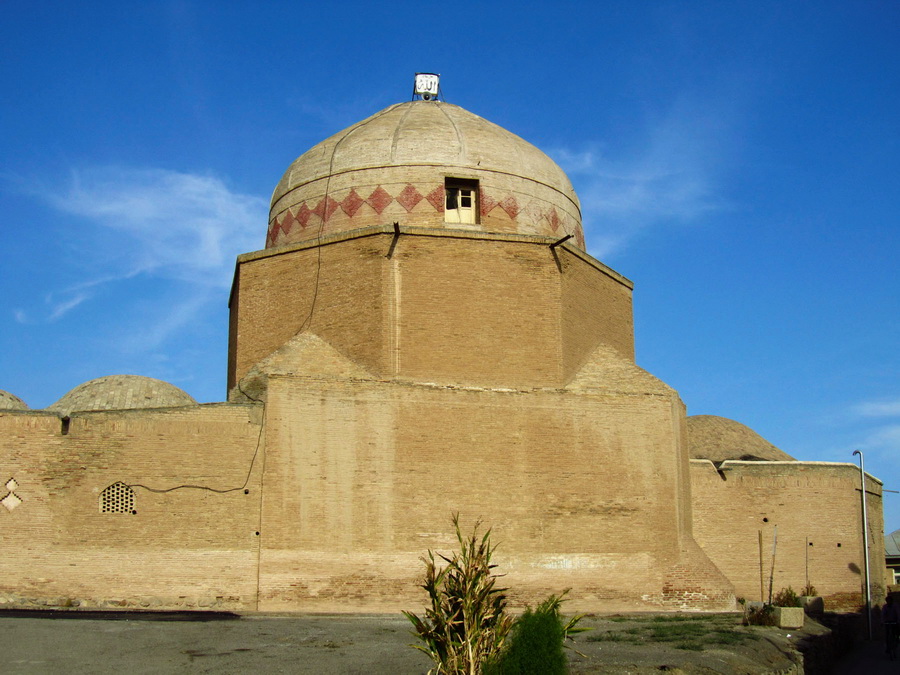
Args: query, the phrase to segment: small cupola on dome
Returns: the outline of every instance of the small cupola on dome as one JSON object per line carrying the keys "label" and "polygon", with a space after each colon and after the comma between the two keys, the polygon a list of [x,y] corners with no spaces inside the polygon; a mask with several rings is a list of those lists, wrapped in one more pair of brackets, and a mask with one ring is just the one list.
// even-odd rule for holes
{"label": "small cupola on dome", "polygon": [[438,100],[439,84],[436,74],[418,73],[412,101],[391,106],[317,144],[292,163],[273,192],[266,248],[302,242],[351,230],[394,223],[431,228],[467,229],[500,234],[534,235],[558,238],[570,235],[577,246],[584,248],[580,204],[571,183],[561,168],[541,150],[507,130],[457,106]]}

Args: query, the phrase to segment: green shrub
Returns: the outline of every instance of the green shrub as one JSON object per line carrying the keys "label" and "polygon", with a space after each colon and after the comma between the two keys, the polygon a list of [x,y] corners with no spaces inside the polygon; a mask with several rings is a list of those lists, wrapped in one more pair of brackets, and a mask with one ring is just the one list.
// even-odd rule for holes
{"label": "green shrub", "polygon": [[577,626],[585,615],[576,615],[564,623],[560,610],[568,589],[558,596],[551,595],[533,610],[529,607],[514,623],[510,637],[499,656],[485,667],[484,675],[556,675],[568,672],[566,655],[564,651],[565,643],[570,636],[591,629]]}
{"label": "green shrub", "polygon": [[[755,634],[737,626],[733,615],[692,614],[667,614],[652,616],[634,616],[630,618],[631,627],[623,627],[610,620],[605,621],[606,625],[598,628],[598,632],[586,637],[589,642],[624,642],[638,645],[667,644],[677,649],[699,651],[708,647],[717,648],[726,645],[737,645],[758,638]],[[746,612],[742,623],[747,624]],[[769,613],[763,613],[761,617],[766,617]]]}
{"label": "green shrub", "polygon": [[558,599],[552,596],[534,610],[530,608],[514,622],[510,638],[506,647],[495,662],[488,664],[484,671],[486,675],[564,675],[567,671],[567,662],[564,650],[565,631],[559,611]]}
{"label": "green shrub", "polygon": [[807,585],[802,588],[800,592],[800,596],[817,596],[818,594],[816,589],[811,583],[807,583]]}
{"label": "green shrub", "polygon": [[791,586],[789,586],[780,590],[775,596],[773,602],[774,605],[780,607],[797,607],[802,606],[802,604],[797,593],[793,590]]}
{"label": "green shrub", "polygon": [[683,641],[675,645],[674,644],[675,648],[684,650],[697,651],[703,651],[704,649],[703,644],[697,641]]}
{"label": "green shrub", "polygon": [[761,607],[746,607],[742,622],[744,625],[773,626],[777,624],[775,613],[775,609],[773,605],[765,604]]}

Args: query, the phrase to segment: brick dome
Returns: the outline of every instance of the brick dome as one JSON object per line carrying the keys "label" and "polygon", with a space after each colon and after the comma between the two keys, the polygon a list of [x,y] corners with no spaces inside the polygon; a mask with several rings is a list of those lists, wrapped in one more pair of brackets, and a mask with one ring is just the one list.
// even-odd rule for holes
{"label": "brick dome", "polygon": [[[266,248],[270,248],[375,225],[401,224],[427,227],[471,229],[488,232],[562,237],[571,234],[575,244],[584,249],[580,204],[569,179],[559,166],[539,149],[514,134],[455,105],[433,101],[414,101],[393,105],[319,143],[292,163],[273,192]],[[461,222],[447,217],[445,188],[459,183],[477,191],[473,219]]]}
{"label": "brick dome", "polygon": [[687,423],[690,458],[695,459],[707,459],[717,462],[728,460],[791,461],[795,459],[772,444],[748,427],[736,421],[722,417],[706,415],[687,416]]}
{"label": "brick dome", "polygon": [[195,400],[185,392],[172,384],[152,378],[134,375],[112,375],[91,380],[75,387],[47,409],[65,416],[73,412],[86,411],[175,407],[197,404]]}
{"label": "brick dome", "polygon": [[16,396],[4,390],[0,390],[0,409],[11,410],[27,410],[28,406],[26,403]]}

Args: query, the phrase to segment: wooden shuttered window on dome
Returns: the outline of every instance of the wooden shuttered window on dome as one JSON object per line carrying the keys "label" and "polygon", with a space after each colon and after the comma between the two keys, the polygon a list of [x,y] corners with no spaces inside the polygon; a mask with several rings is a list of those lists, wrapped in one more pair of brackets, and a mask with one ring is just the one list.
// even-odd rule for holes
{"label": "wooden shuttered window on dome", "polygon": [[445,178],[445,222],[463,224],[478,224],[478,180]]}

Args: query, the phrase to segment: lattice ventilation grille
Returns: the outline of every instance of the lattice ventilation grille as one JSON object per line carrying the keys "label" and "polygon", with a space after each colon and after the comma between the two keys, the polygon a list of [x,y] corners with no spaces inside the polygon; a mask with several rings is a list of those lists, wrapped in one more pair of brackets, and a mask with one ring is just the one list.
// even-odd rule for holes
{"label": "lattice ventilation grille", "polygon": [[135,509],[135,499],[133,490],[128,486],[120,482],[117,482],[104,489],[100,496],[100,513],[133,513]]}

